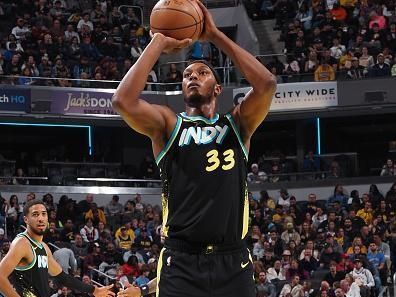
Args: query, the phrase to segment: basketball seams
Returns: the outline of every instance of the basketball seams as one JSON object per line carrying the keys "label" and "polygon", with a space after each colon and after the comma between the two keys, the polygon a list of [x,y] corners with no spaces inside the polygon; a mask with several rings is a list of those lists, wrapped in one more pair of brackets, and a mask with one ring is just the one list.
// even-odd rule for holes
{"label": "basketball seams", "polygon": [[[188,17],[192,18],[189,25],[173,28],[168,28],[158,27],[163,24],[157,22],[157,24],[150,24],[152,29],[159,32],[164,31],[169,31],[169,34],[176,36],[179,34],[175,33],[170,33],[179,30],[189,30],[187,34],[190,33],[190,37],[184,37],[187,38],[198,39],[200,34],[203,29],[203,13],[189,0],[185,0],[183,5],[187,5],[186,2],[188,2],[190,8],[182,7],[188,10],[188,11],[177,8],[171,7],[165,7],[161,6],[153,9],[151,14],[150,19],[154,16],[154,18],[161,18],[168,13],[174,12],[175,14],[180,13],[185,15],[186,20],[184,23],[179,25],[184,25],[189,22],[187,21]],[[194,32],[190,32],[193,30],[193,26],[195,26]],[[168,26],[173,24],[168,22]],[[161,1],[157,3],[158,5]],[[184,34],[180,32],[182,35]]]}
{"label": "basketball seams", "polygon": [[[196,6],[189,0],[185,1],[187,2],[192,6],[199,18],[200,19],[198,24],[200,24],[200,30],[202,33],[203,29],[203,12],[200,10],[199,12]],[[202,18],[201,16],[202,13]]]}
{"label": "basketball seams", "polygon": [[158,28],[154,26],[150,26],[155,30],[159,30],[170,31],[185,29],[195,26],[195,30],[194,31],[190,36],[190,38],[194,37],[194,36],[196,33],[198,28],[197,28],[202,22],[202,20],[201,19],[198,23],[195,17],[191,14],[183,10],[178,9],[174,8],[165,8],[161,7],[163,8],[158,8],[153,10],[152,13],[155,13],[156,11],[167,10],[175,11],[180,12],[192,17],[194,21],[194,24],[193,24],[186,26],[168,29],[166,28]]}

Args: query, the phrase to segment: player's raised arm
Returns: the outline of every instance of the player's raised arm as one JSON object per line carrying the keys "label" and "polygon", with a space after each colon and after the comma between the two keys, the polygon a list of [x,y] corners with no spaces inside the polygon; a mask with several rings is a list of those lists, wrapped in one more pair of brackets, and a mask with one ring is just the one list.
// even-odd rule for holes
{"label": "player's raised arm", "polygon": [[186,39],[182,41],[167,37],[159,33],[155,33],[151,41],[137,61],[131,68],[122,80],[115,92],[113,96],[113,107],[133,129],[155,140],[160,135],[164,135],[168,130],[171,131],[176,121],[176,116],[171,110],[163,106],[149,104],[145,100],[139,99],[140,95],[146,84],[148,75],[162,52],[168,53],[174,50],[183,48],[191,44],[191,39]]}
{"label": "player's raised arm", "polygon": [[8,252],[5,256],[0,263],[0,291],[4,296],[11,297],[17,297],[19,296],[8,279],[11,274],[18,265],[20,261],[28,256],[26,252],[31,250],[29,244],[27,244],[26,239],[22,238],[16,238],[12,243]]}
{"label": "player's raised arm", "polygon": [[276,88],[276,81],[274,77],[266,67],[260,63],[257,59],[245,50],[236,44],[231,40],[216,27],[212,17],[207,9],[199,0],[196,0],[200,6],[204,15],[205,24],[203,33],[200,39],[211,41],[217,47],[226,53],[232,60],[237,67],[242,73],[252,87],[252,90],[247,94],[244,102],[236,107],[233,111],[233,116],[240,126],[241,132],[245,142],[249,141],[250,137],[266,116],[270,107],[272,98]]}

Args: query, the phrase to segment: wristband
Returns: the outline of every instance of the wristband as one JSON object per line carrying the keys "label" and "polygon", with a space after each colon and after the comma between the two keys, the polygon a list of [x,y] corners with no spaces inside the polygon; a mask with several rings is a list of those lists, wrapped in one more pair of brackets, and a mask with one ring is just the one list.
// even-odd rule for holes
{"label": "wristband", "polygon": [[143,285],[139,287],[141,291],[141,296],[145,296],[149,295],[149,286],[147,285]]}

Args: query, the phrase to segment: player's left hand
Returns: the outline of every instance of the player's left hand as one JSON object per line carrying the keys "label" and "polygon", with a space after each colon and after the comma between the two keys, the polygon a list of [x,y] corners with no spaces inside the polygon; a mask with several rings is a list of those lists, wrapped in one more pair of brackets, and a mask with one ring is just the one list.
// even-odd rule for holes
{"label": "player's left hand", "polygon": [[202,32],[199,38],[199,40],[213,41],[213,39],[219,31],[219,30],[216,26],[212,16],[208,10],[203,3],[199,0],[194,0],[200,7],[204,16],[204,27]]}
{"label": "player's left hand", "polygon": [[132,286],[124,290],[120,290],[117,295],[119,297],[141,297],[141,292],[140,288],[135,286]]}
{"label": "player's left hand", "polygon": [[94,289],[93,295],[96,297],[102,297],[115,296],[115,293],[111,291],[111,288],[114,286],[112,285],[108,285],[110,286],[96,287],[95,285],[95,291]]}

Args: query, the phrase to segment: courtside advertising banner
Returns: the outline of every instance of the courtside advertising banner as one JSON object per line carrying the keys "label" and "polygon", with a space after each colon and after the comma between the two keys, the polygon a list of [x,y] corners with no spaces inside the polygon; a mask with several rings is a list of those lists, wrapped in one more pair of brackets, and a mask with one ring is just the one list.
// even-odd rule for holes
{"label": "courtside advertising banner", "polygon": [[10,112],[14,113],[25,112],[30,112],[30,90],[22,88],[19,89],[15,88],[0,88],[0,112]]}
{"label": "courtside advertising banner", "polygon": [[[310,109],[319,109],[338,105],[337,88],[337,82],[305,82],[303,83],[296,83],[278,84],[277,89],[274,95],[270,109],[270,111],[288,111]],[[251,89],[251,87],[244,88],[233,89],[233,99],[234,105],[239,104]]]}
{"label": "courtside advertising banner", "polygon": [[68,115],[97,115],[112,116],[117,115],[112,106],[112,97],[113,91],[109,92],[104,92],[85,90],[76,90],[76,91],[64,89],[62,90],[52,90],[51,93],[52,100],[51,105],[51,113],[54,113]]}

